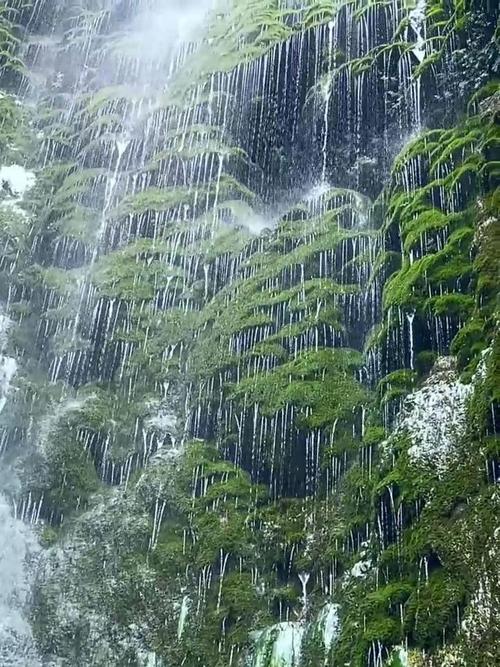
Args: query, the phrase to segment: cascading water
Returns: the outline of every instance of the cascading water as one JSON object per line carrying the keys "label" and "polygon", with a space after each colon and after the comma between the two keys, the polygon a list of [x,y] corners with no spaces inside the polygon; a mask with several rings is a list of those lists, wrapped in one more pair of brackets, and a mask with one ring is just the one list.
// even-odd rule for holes
{"label": "cascading water", "polygon": [[[39,545],[29,525],[23,521],[24,516],[17,516],[16,507],[12,504],[11,495],[16,489],[12,479],[13,471],[6,466],[6,457],[2,446],[0,450],[0,630],[0,663],[5,667],[37,667],[41,664],[37,656],[28,617],[29,602],[31,594],[31,574],[33,570],[33,562],[39,551]],[[11,385],[17,371],[17,362],[4,354],[10,320],[0,312],[0,417],[8,408],[8,402]],[[4,432],[0,422],[0,443],[3,443]]]}
{"label": "cascading water", "polygon": [[38,667],[41,663],[37,655],[30,626],[28,613],[31,596],[33,562],[39,551],[39,546],[29,526],[24,523],[22,519],[14,517],[11,502],[0,490],[0,651],[0,663],[6,667]]}
{"label": "cascading water", "polygon": [[[31,596],[31,578],[33,562],[39,552],[39,545],[28,523],[23,522],[26,517],[18,515],[16,504],[12,499],[17,490],[15,474],[9,462],[7,430],[4,426],[4,422],[9,423],[9,398],[11,393],[16,390],[13,385],[18,368],[17,360],[8,354],[7,349],[9,329],[12,323],[0,306],[0,576],[0,663],[6,667],[37,667],[39,663],[28,618],[29,601]],[[35,178],[33,173],[25,169],[20,165],[5,165],[0,168],[0,177],[6,196],[0,205],[4,216],[13,215],[24,221],[26,213],[18,206],[26,191],[33,186]]]}
{"label": "cascading water", "polygon": [[[458,137],[448,129],[421,134],[427,123],[452,123],[453,103],[445,76],[454,69],[454,39],[466,40],[460,6],[437,8],[434,2],[325,2],[321,0],[214,0],[165,3],[158,0],[85,0],[81,3],[38,0],[0,17],[18,58],[0,79],[6,87],[6,140],[0,133],[0,300],[6,348],[0,354],[0,456],[18,471],[18,486],[0,497],[9,585],[1,579],[0,658],[36,666],[26,608],[31,592],[29,563],[39,552],[29,521],[44,547],[34,583],[33,630],[44,664],[215,667],[315,667],[334,664],[380,667],[402,663],[405,643],[438,651],[456,629],[466,594],[448,569],[451,556],[421,542],[419,522],[434,494],[421,492],[418,465],[427,465],[433,489],[456,489],[457,483],[440,484],[460,456],[468,400],[490,371],[463,385],[452,360],[442,362],[462,326],[472,342],[460,370],[491,343],[490,277],[475,280],[488,261],[468,265],[482,238],[473,232],[467,195],[484,196],[483,228],[489,231],[487,194],[470,183],[493,179],[478,156],[491,145],[482,133],[496,106],[478,96],[480,111]],[[438,415],[459,415],[446,433],[446,448],[433,447],[432,428]],[[438,502],[450,523],[464,511],[456,498]],[[496,477],[495,447],[475,447]],[[485,308],[484,326],[468,320],[472,307]],[[444,627],[426,627],[436,605]],[[434,590],[446,584],[452,610]],[[488,429],[495,429],[496,411],[490,408]],[[439,116],[434,98],[444,101]]]}

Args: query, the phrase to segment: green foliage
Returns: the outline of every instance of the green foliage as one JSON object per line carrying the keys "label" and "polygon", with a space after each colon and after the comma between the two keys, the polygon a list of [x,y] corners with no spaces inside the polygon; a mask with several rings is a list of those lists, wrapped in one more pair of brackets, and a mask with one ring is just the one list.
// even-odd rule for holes
{"label": "green foliage", "polygon": [[[29,150],[33,148],[33,141],[28,123],[29,115],[26,109],[20,105],[17,99],[11,95],[2,94],[0,96],[0,159],[2,164],[9,164],[13,162],[17,163],[22,160]],[[0,54],[0,64],[1,62],[1,52]]]}
{"label": "green foliage", "polygon": [[9,6],[9,3],[1,2],[0,5],[0,77],[13,72],[20,73],[24,73],[25,69],[24,62],[18,57],[20,40],[18,35],[19,27],[15,22],[17,11],[16,6]]}
{"label": "green foliage", "polygon": [[52,434],[50,447],[47,453],[47,458],[49,473],[45,483],[48,489],[44,490],[46,504],[53,510],[64,515],[87,507],[92,495],[99,489],[100,483],[92,460],[80,442],[65,432],[57,432]]}
{"label": "green foliage", "polygon": [[[456,610],[469,602],[495,515],[484,470],[498,459],[498,444],[491,436],[491,410],[498,400],[498,339],[494,339],[497,308],[498,193],[485,194],[496,175],[493,86],[475,94],[470,115],[453,128],[429,131],[409,144],[395,162],[390,186],[375,208],[388,208],[378,237],[362,226],[374,211],[366,197],[349,189],[333,188],[312,204],[304,201],[287,212],[274,228],[254,238],[244,227],[252,224],[259,201],[245,183],[256,181],[250,158],[229,134],[201,120],[231,97],[234,82],[261,66],[275,45],[297,38],[312,44],[336,14],[345,13],[359,36],[389,8],[385,1],[278,3],[273,0],[236,1],[210,18],[207,41],[191,51],[160,103],[154,95],[143,120],[156,128],[160,144],[137,177],[152,185],[123,198],[119,178],[110,211],[100,204],[113,178],[108,168],[80,166],[95,163],[93,152],[115,144],[128,108],[149,95],[131,85],[106,88],[76,98],[74,120],[66,122],[65,99],[49,95],[49,111],[41,122],[45,151],[62,157],[43,171],[26,205],[31,215],[0,212],[2,295],[13,292],[17,324],[11,340],[17,350],[37,350],[36,368],[45,371],[88,351],[79,335],[94,325],[83,318],[77,333],[66,323],[83,273],[52,265],[51,253],[61,246],[75,248],[75,266],[91,257],[92,286],[85,285],[88,311],[111,312],[114,319],[103,356],[92,348],[92,375],[112,378],[77,391],[83,403],[62,416],[44,441],[44,474],[35,490],[50,512],[67,518],[57,535],[49,526],[41,538],[48,549],[74,537],[82,561],[66,580],[78,589],[82,577],[92,606],[112,618],[116,646],[140,624],[145,643],[171,664],[220,666],[244,660],[252,629],[269,627],[280,618],[303,615],[297,574],[308,571],[311,617],[323,602],[327,586],[341,604],[342,631],[333,656],[327,657],[316,626],[308,634],[303,661],[315,667],[326,662],[364,667],[373,646],[388,650],[406,640],[418,650],[435,651],[456,629]],[[360,333],[345,313],[366,294],[364,265],[371,261],[367,240],[377,243],[378,254],[369,286],[376,292],[383,283],[385,319],[365,348],[381,348],[407,313],[415,312],[415,329],[423,339],[436,322],[449,319],[459,330],[450,349],[470,379],[486,347],[484,382],[476,388],[460,464],[440,477],[412,465],[406,439],[390,440],[380,417],[388,402],[402,400],[431,368],[436,356],[426,339],[415,355],[415,371],[401,368],[379,380],[376,406],[360,379],[365,372],[363,355],[347,347]],[[401,21],[392,40],[351,61],[343,54],[314,54],[321,87],[345,74],[348,85],[409,62],[415,78],[428,77],[463,24],[464,4],[431,2],[427,11],[425,59],[417,66],[408,37],[411,3],[389,9]],[[245,418],[253,411],[274,425],[293,412],[286,427],[312,442],[319,480],[314,497],[269,499],[277,490],[261,486],[235,461],[250,448]],[[144,448],[155,428],[148,423],[159,409],[159,396],[172,399],[176,419],[194,407],[216,444],[188,443],[178,458],[166,448],[151,460]],[[14,98],[1,97],[0,153],[7,156],[23,127]],[[133,459],[150,462],[119,489],[108,490],[98,474],[104,459],[117,467]],[[105,11],[75,9],[67,45],[83,43],[91,26],[112,23]],[[221,168],[194,187],[161,184],[167,163],[186,175],[211,162]],[[49,654],[56,604],[48,593],[39,605],[38,632]],[[84,617],[70,641],[89,647],[89,621]],[[178,612],[185,591],[190,611],[185,632],[178,637]],[[127,64],[121,34],[101,40]],[[114,236],[109,254],[105,237],[96,262],[95,238],[104,225]],[[260,443],[263,466],[276,461],[267,432]],[[284,472],[291,479],[304,460],[298,456]],[[29,399],[40,389],[33,383],[22,409],[35,414]],[[417,160],[423,181],[410,189]],[[362,578],[351,573],[353,564],[367,563]],[[135,657],[116,651],[121,664],[134,664]],[[42,351],[35,332],[46,332]],[[218,284],[228,265],[226,286]]]}
{"label": "green foliage", "polygon": [[431,574],[429,581],[422,585],[409,597],[406,607],[407,614],[406,621],[407,625],[412,628],[412,637],[419,646],[426,649],[432,648],[441,642],[447,631],[456,627],[457,616],[457,607],[463,602],[465,591],[465,585],[462,580],[442,571],[437,571]]}
{"label": "green foliage", "polygon": [[416,369],[420,376],[424,376],[428,374],[434,365],[437,358],[437,354],[433,351],[429,350],[423,350],[417,354],[415,361],[415,365]]}
{"label": "green foliage", "polygon": [[411,390],[415,388],[417,378],[417,374],[413,371],[406,369],[400,369],[389,374],[380,380],[377,389],[381,405],[386,404],[393,400],[406,396]]}
{"label": "green foliage", "polygon": [[384,428],[380,426],[371,426],[366,429],[363,438],[363,443],[367,446],[377,445],[384,440],[386,436],[386,432]]}
{"label": "green foliage", "polygon": [[170,265],[165,259],[166,250],[163,245],[147,240],[142,240],[128,246],[123,250],[107,255],[95,268],[95,282],[101,294],[109,298],[118,298],[123,301],[132,301],[135,305],[143,301],[151,301],[159,291],[165,289],[165,285],[170,285],[172,281],[182,275],[180,270]]}
{"label": "green foliage", "polygon": [[353,376],[353,370],[360,365],[361,361],[358,354],[349,350],[324,350],[317,352],[306,352],[295,360],[279,366],[271,376],[249,377],[238,384],[232,391],[230,397],[252,403],[257,403],[264,414],[272,414],[283,408],[288,404],[295,405],[303,415],[304,424],[311,428],[324,427],[350,414],[354,407],[361,405],[367,399],[367,394],[356,381]]}

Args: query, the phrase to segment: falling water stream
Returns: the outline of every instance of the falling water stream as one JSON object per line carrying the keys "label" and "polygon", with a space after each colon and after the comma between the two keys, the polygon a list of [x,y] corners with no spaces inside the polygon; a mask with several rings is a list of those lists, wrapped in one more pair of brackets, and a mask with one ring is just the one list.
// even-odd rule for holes
{"label": "falling water stream", "polygon": [[[179,75],[187,67],[187,76],[197,76],[197,58],[203,59],[204,22],[213,3],[179,2],[167,8],[160,2],[145,0],[129,3],[105,2],[80,25],[60,8],[60,21],[72,27],[75,45],[66,43],[56,24],[43,23],[44,2],[36,2],[28,25],[44,35],[27,51],[28,64],[51,86],[56,108],[60,89],[64,92],[62,117],[66,125],[79,128],[87,102],[97,118],[66,154],[42,127],[44,165],[70,158],[92,186],[78,195],[78,180],[73,203],[98,221],[79,248],[63,235],[57,262],[62,270],[74,269],[77,278],[69,289],[66,303],[54,300],[51,307],[71,307],[70,316],[55,323],[54,334],[70,341],[50,361],[50,383],[67,382],[51,425],[82,408],[89,399],[74,402],[74,390],[90,381],[105,382],[113,367],[127,387],[128,401],[136,401],[134,378],[122,379],[133,349],[131,345],[114,346],[110,340],[119,323],[130,333],[134,322],[115,298],[96,295],[95,277],[109,253],[147,237],[160,245],[167,238],[173,260],[179,252],[183,289],[168,289],[178,281],[172,275],[155,313],[177,304],[187,313],[199,307],[182,293],[190,290],[199,273],[200,259],[182,249],[216,235],[228,205],[239,199],[243,214],[227,221],[255,233],[255,227],[272,226],[293,199],[303,199],[307,218],[314,219],[326,215],[332,206],[348,206],[347,226],[354,232],[342,242],[339,253],[325,249],[319,255],[318,279],[328,281],[340,274],[345,282],[352,279],[363,288],[375,247],[369,237],[357,237],[357,231],[365,226],[364,199],[341,190],[330,192],[332,185],[345,185],[344,167],[356,168],[365,131],[383,133],[384,118],[377,118],[362,103],[367,94],[377,95],[379,87],[366,77],[354,82],[347,73],[335,74],[339,50],[346,49],[351,57],[360,57],[377,43],[367,15],[364,38],[353,41],[340,20],[330,20],[299,39],[291,38],[252,62],[243,61],[227,72],[215,69],[205,80],[188,88],[180,105],[175,98]],[[289,404],[271,418],[224,402],[214,377],[199,393],[186,417],[187,428],[197,437],[208,438],[216,431],[222,451],[237,423],[238,446],[226,456],[251,471],[253,480],[267,484],[273,497],[296,492],[314,498],[322,482],[320,460],[326,434],[315,428],[305,439]],[[162,419],[155,417],[145,424],[135,423],[136,448],[117,464],[112,459],[115,426],[100,440],[84,436],[85,451],[96,451],[101,479],[108,483],[127,483],[134,469],[145,465],[162,444],[156,435]],[[327,302],[320,298],[307,307],[305,264],[300,264],[273,287],[297,288],[299,311],[278,300],[271,310],[272,327],[235,333],[228,344],[240,356],[285,326],[298,326],[304,316],[320,321]],[[1,604],[11,609],[2,616],[19,635],[30,637],[21,611],[29,589],[23,562],[34,544],[31,531],[12,515],[4,498],[1,507],[9,537],[3,559],[19,568]],[[308,332],[285,340],[294,360],[307,350],[347,344],[340,327],[325,322]],[[205,301],[215,293],[214,278],[226,287],[242,276],[252,279],[256,274],[244,254],[219,266],[203,265]],[[239,167],[233,172],[232,144],[235,137],[259,169],[248,169],[247,186],[261,190],[262,210],[255,212],[244,201],[246,196],[225,183],[243,174]],[[343,310],[348,328],[363,320],[366,329],[373,325],[376,313],[372,301],[347,294],[334,297]],[[295,666],[305,627],[283,623],[275,646],[276,658]],[[312,116],[321,126],[309,156],[298,143],[288,144],[288,131],[294,138],[305,131],[302,105],[312,105]],[[274,116],[288,125],[279,131],[283,151],[288,152],[288,171],[277,169],[265,128]],[[213,134],[222,147],[219,155],[199,150],[198,126]],[[166,505],[157,498],[149,550],[156,550]],[[327,495],[333,495],[346,463],[335,457],[326,480]],[[15,368],[13,359],[3,361],[0,405],[3,409]],[[329,606],[324,613],[329,645],[336,630],[336,615]],[[28,100],[44,99],[44,89],[35,80],[25,93]],[[309,572],[301,573],[303,615],[307,614]],[[316,242],[316,230],[305,227],[297,248]],[[304,467],[293,480],[294,450],[303,451]],[[178,626],[179,640],[183,634],[189,604],[184,596]],[[267,99],[272,116],[251,108],[252,100]],[[161,202],[173,189],[181,189],[184,196],[171,206]],[[271,441],[275,464],[266,471],[264,444]],[[141,208],[141,200],[150,195],[159,201],[152,214]],[[349,134],[356,146],[344,146],[345,160],[333,147],[344,142],[343,132]],[[222,551],[218,608],[229,554]],[[366,257],[355,275],[344,267],[357,256]],[[171,236],[167,227],[179,218],[187,230]],[[412,19],[422,49],[421,13],[416,12]],[[409,74],[401,65],[397,88],[405,88]],[[162,401],[172,398],[172,391],[168,384],[162,386]],[[102,39],[115,32],[124,36],[107,45]],[[407,129],[400,113],[397,122],[401,138]],[[410,120],[419,116],[418,108],[404,109]],[[277,362],[266,359],[253,363],[264,363],[269,373]],[[421,104],[417,95],[405,97],[410,106]],[[176,345],[164,351],[165,360],[173,358]],[[221,403],[215,413],[210,406],[220,393]],[[346,10],[346,26],[354,19],[350,10]],[[175,420],[167,414],[170,434]],[[234,380],[229,370],[222,381]],[[298,67],[295,84],[289,83]],[[43,437],[50,443],[50,430]]]}
{"label": "falling water stream", "polygon": [[[12,470],[5,467],[3,453],[0,446],[0,526],[0,664],[4,667],[36,667],[40,664],[34,646],[28,615],[31,594],[33,563],[39,551],[39,545],[29,523],[24,521],[24,516],[18,516],[17,509],[11,498],[16,489]],[[7,335],[10,322],[0,311],[0,414],[8,409],[8,400],[17,369],[16,360],[4,354]]]}
{"label": "falling water stream", "polygon": [[[90,277],[100,255],[105,249],[112,209],[117,204],[117,196],[127,169],[125,161],[127,150],[135,139],[134,150],[140,141],[146,146],[151,131],[152,139],[157,128],[151,125],[143,126],[144,107],[153,108],[168,86],[168,77],[184,59],[192,37],[211,4],[210,0],[205,3],[173,3],[173,7],[158,9],[158,3],[140,2],[129,17],[128,33],[134,41],[138,56],[134,58],[134,79],[144,85],[144,97],[125,109],[120,120],[123,130],[112,140],[112,148],[104,159],[105,181],[104,194],[99,204],[101,211],[98,224],[90,246],[89,259],[75,284],[76,291],[71,300],[75,305],[69,325],[70,333],[69,354],[53,359],[49,375],[52,384],[64,377],[76,379],[81,371],[81,351],[77,351],[82,332],[82,322],[93,308]],[[36,523],[38,513],[25,512],[26,516],[19,515],[20,507],[12,500],[18,492],[11,453],[3,451],[7,431],[1,430],[0,462],[2,466],[0,473],[0,663],[2,667],[37,667],[40,663],[34,645],[29,618],[33,574],[40,547],[28,519]],[[34,4],[29,24],[42,22],[42,30],[47,30],[47,38],[35,52],[32,69],[38,68],[48,80],[53,74],[59,85],[64,81],[63,71],[50,72],[55,52],[60,45],[57,25],[44,24],[43,19],[48,4],[41,0]],[[5,353],[10,320],[0,312],[0,413],[7,414],[17,368],[16,360]],[[82,43],[79,56],[82,75],[70,70],[65,72],[75,80],[65,112],[67,123],[77,111],[76,103],[92,56],[92,41],[102,26],[98,11],[95,22],[90,22],[88,36]],[[3,182],[10,182],[14,198],[5,205],[10,211],[34,183],[33,174],[17,166],[2,169]],[[42,429],[37,434],[37,442],[42,442],[50,430],[50,425],[81,405],[69,396],[65,399],[63,394],[63,402],[54,415],[48,416]],[[115,81],[114,68],[120,69],[128,60],[114,57],[101,63],[103,75],[108,71]],[[36,83],[26,94],[27,102],[31,103],[44,92]],[[54,156],[49,140],[45,152],[45,163],[49,164]],[[126,68],[122,75],[124,84],[129,81]]]}
{"label": "falling water stream", "polygon": [[[329,664],[327,656],[340,636],[339,577],[361,581],[373,573],[366,549],[376,531],[382,547],[399,544],[404,520],[392,484],[381,500],[373,529],[365,517],[348,533],[313,552],[324,522],[333,521],[343,482],[359,449],[359,474],[373,475],[374,447],[365,441],[372,406],[367,396],[390,371],[417,369],[421,323],[416,310],[384,305],[380,257],[406,255],[402,238],[386,240],[377,231],[383,188],[394,180],[405,197],[424,180],[418,155],[390,171],[399,150],[425,127],[428,96],[416,73],[428,60],[440,72],[428,35],[426,0],[331,4],[309,0],[171,0],[84,0],[80,3],[37,0],[18,12],[24,28],[20,49],[28,71],[16,90],[16,104],[33,114],[29,124],[39,157],[30,172],[22,165],[0,165],[3,188],[0,210],[16,216],[26,245],[0,259],[0,270],[19,279],[0,294],[0,667],[39,667],[33,640],[30,603],[36,572],[38,592],[56,620],[44,648],[47,665],[105,665],[163,666],[164,643],[189,645],[193,629],[211,621],[219,634],[212,640],[221,664],[236,667],[297,667],[310,643],[324,651],[316,666]],[[458,326],[454,319],[427,314],[438,354],[446,354]],[[260,512],[263,496],[274,510],[284,500],[287,537],[268,547],[282,517]],[[250,615],[259,604],[259,629],[244,627],[249,639],[235,639],[247,620],[232,609],[246,601]],[[187,475],[182,456],[201,443],[213,443],[216,454],[202,454]],[[374,640],[367,649],[369,667],[381,667],[390,654]],[[456,401],[461,429],[467,390],[457,383]],[[430,240],[440,251],[450,230],[441,227]],[[380,424],[392,426],[396,413],[386,405]],[[43,551],[38,544],[44,528],[55,546]],[[338,565],[345,556],[365,554],[354,566]],[[144,619],[126,616],[138,604],[144,606]],[[176,558],[185,560],[175,576],[167,569]],[[238,531],[255,541],[240,550]],[[208,524],[206,553],[197,540]],[[271,573],[261,563],[275,551]],[[238,576],[243,590],[228,598]],[[165,567],[169,574],[155,578],[154,567]],[[411,248],[409,266],[420,259]],[[198,548],[196,564],[187,559]]]}

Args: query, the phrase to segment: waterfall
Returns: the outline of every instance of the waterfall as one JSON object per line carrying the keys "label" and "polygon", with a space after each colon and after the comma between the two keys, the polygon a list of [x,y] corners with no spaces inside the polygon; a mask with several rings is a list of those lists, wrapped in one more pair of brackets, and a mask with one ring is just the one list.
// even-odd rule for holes
{"label": "waterfall", "polygon": [[[29,603],[31,596],[31,573],[34,560],[38,554],[39,546],[30,526],[25,524],[21,517],[17,517],[10,498],[5,491],[12,491],[12,470],[5,468],[5,455],[0,448],[0,630],[0,663],[6,667],[38,667],[40,663],[35,648],[28,616]],[[16,373],[17,365],[16,360],[4,355],[6,339],[10,322],[0,311],[0,414],[8,408],[8,397],[11,383]]]}
{"label": "waterfall", "polygon": [[11,503],[0,489],[0,661],[4,667],[37,667],[41,664],[35,649],[30,624],[28,618],[28,607],[31,595],[31,574],[28,563],[37,555],[39,547],[31,529],[20,519],[13,516]]}
{"label": "waterfall", "polygon": [[86,0],[73,2],[15,0],[0,9],[0,494],[0,662],[15,665],[184,665],[188,667],[314,667],[354,662],[379,667],[406,661],[412,649],[446,665],[441,651],[462,632],[458,622],[470,593],[464,586],[473,557],[457,559],[455,532],[481,538],[474,510],[497,502],[487,485],[498,478],[498,413],[493,385],[495,346],[496,163],[491,156],[497,110],[492,17],[484,15],[479,0],[442,6],[425,0],[379,2],[307,0]]}

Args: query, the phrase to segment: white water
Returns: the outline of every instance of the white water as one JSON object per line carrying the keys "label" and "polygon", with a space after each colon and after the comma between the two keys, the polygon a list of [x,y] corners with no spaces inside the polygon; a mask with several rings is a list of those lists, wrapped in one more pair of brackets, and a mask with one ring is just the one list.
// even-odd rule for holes
{"label": "white water", "polygon": [[[5,476],[12,484],[12,473],[4,468],[5,464],[0,453],[0,667],[37,667],[41,664],[36,655],[31,631],[26,613],[31,589],[28,568],[29,561],[36,557],[38,547],[36,539],[29,526],[14,516],[10,502],[5,494]],[[0,315],[0,413],[4,410],[13,378],[18,368],[15,359],[2,354],[9,322],[8,318]]]}
{"label": "white water", "polygon": [[310,574],[308,573],[299,573],[299,579],[301,583],[302,589],[302,599],[303,611],[305,612],[307,608],[307,585],[310,578]]}
{"label": "white water", "polygon": [[269,628],[263,632],[259,638],[253,667],[267,667],[267,662],[269,645],[272,643],[270,659],[270,664],[274,667],[298,667],[300,659],[302,643],[306,627],[305,624],[297,622],[284,622]]}
{"label": "white water", "polygon": [[467,403],[473,391],[473,386],[461,383],[455,369],[455,360],[450,357],[441,357],[437,361],[428,379],[421,388],[408,396],[404,404],[399,423],[395,432],[396,436],[403,432],[408,434],[412,443],[408,451],[411,461],[426,466],[430,466],[440,473],[444,472],[453,462],[458,453],[457,444],[465,432]]}
{"label": "white water", "polygon": [[[253,634],[256,644],[252,667],[299,667],[304,642],[309,624],[302,621],[296,622],[283,622],[270,627],[262,632]],[[325,652],[325,664],[327,664],[329,652],[335,643],[340,631],[339,606],[328,602],[320,611],[315,620],[310,622],[321,635]]]}
{"label": "white water", "polygon": [[415,46],[414,44],[413,53],[420,63],[424,60],[426,54],[425,41],[425,15],[427,7],[427,0],[417,0],[415,8],[409,12],[410,24],[414,31],[416,36]]}
{"label": "white water", "polygon": [[27,618],[26,610],[29,603],[31,586],[27,563],[37,555],[38,547],[35,537],[28,526],[13,516],[11,507],[6,497],[0,492],[0,667],[37,667],[41,664],[36,655],[31,630]]}
{"label": "white water", "polygon": [[17,364],[14,358],[6,357],[0,355],[0,412],[2,412],[7,402],[7,395],[10,389],[11,383],[17,371]]}
{"label": "white water", "polygon": [[[27,214],[19,205],[23,198],[25,193],[34,186],[36,179],[35,174],[19,165],[14,164],[12,165],[4,165],[0,167],[0,192],[2,196],[0,198],[0,208],[23,218],[27,218]],[[0,327],[2,326],[0,321]]]}
{"label": "white water", "polygon": [[13,197],[20,198],[35,184],[35,176],[33,172],[28,171],[23,167],[19,165],[4,166],[0,167],[0,182],[7,184],[11,191]]}
{"label": "white water", "polygon": [[[339,634],[340,630],[339,605],[329,603],[324,606],[319,615],[317,622],[322,631],[323,637],[323,641],[326,651],[329,652],[334,644]],[[325,664],[327,664],[327,659],[325,659]]]}
{"label": "white water", "polygon": [[185,595],[182,602],[181,609],[178,624],[178,630],[177,635],[179,641],[182,637],[184,632],[185,626],[189,611],[189,598]]}
{"label": "white water", "polygon": [[7,335],[11,320],[0,312],[0,414],[3,410],[7,401],[7,396],[10,390],[12,381],[17,371],[17,364],[16,360],[4,354],[7,341]]}

